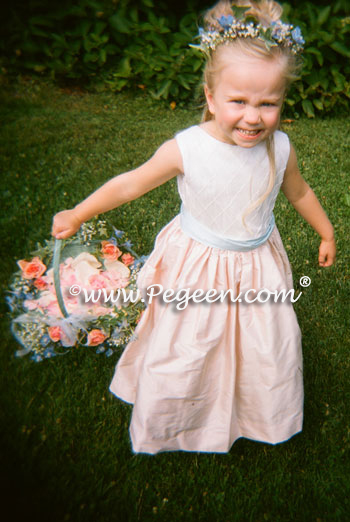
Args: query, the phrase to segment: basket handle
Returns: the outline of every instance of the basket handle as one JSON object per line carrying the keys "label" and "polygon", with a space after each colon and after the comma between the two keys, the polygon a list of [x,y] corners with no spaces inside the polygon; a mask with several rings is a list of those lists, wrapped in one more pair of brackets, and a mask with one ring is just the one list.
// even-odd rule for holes
{"label": "basket handle", "polygon": [[53,263],[54,285],[57,299],[60,310],[63,316],[66,318],[69,316],[65,306],[62,294],[60,282],[60,275],[59,271],[60,263],[60,257],[62,244],[62,240],[56,238],[54,248]]}

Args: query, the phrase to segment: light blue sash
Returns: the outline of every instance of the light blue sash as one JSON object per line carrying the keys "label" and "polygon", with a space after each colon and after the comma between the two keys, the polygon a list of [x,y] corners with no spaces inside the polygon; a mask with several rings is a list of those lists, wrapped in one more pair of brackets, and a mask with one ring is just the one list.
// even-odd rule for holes
{"label": "light blue sash", "polygon": [[193,239],[210,247],[213,247],[225,250],[244,251],[252,250],[265,243],[270,236],[275,225],[275,221],[273,213],[272,214],[270,223],[267,232],[262,236],[258,238],[250,240],[235,240],[219,236],[202,224],[196,219],[185,209],[184,205],[181,206],[180,221],[181,227],[184,232]]}

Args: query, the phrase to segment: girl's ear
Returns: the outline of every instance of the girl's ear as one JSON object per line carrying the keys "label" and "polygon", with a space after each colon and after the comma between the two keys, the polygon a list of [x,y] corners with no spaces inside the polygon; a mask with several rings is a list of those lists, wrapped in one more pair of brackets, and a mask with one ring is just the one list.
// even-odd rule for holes
{"label": "girl's ear", "polygon": [[210,91],[207,85],[205,83],[204,87],[204,91],[207,103],[208,108],[210,113],[213,115],[215,114],[215,109],[213,99],[213,95]]}

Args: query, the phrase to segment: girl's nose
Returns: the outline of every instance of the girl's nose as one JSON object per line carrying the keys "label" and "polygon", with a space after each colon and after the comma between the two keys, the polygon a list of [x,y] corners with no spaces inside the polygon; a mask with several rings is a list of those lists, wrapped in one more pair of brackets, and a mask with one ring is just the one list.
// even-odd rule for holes
{"label": "girl's nose", "polygon": [[261,122],[260,112],[259,108],[257,108],[247,105],[246,108],[244,118],[246,123],[250,124],[251,125],[255,125]]}

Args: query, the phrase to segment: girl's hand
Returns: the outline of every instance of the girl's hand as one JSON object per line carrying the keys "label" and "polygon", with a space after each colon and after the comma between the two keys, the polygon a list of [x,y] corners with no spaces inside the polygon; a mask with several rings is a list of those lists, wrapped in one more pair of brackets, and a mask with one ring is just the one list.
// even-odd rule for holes
{"label": "girl's hand", "polygon": [[333,239],[329,240],[321,240],[321,243],[319,249],[319,265],[325,267],[331,266],[334,263],[336,254],[336,248],[335,241],[336,240]]}
{"label": "girl's hand", "polygon": [[57,239],[65,239],[75,234],[79,229],[82,223],[79,219],[76,214],[75,209],[71,209],[69,210],[65,210],[58,213],[54,216],[52,228],[52,235]]}

